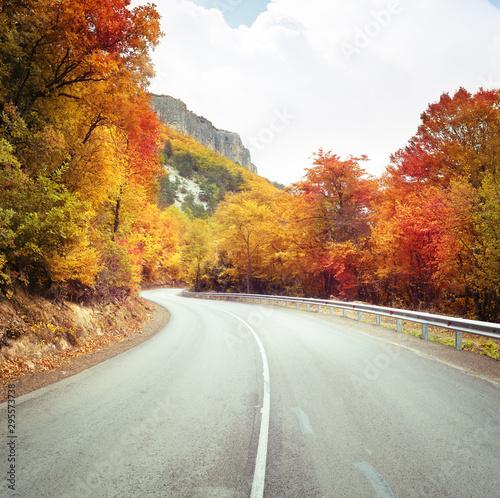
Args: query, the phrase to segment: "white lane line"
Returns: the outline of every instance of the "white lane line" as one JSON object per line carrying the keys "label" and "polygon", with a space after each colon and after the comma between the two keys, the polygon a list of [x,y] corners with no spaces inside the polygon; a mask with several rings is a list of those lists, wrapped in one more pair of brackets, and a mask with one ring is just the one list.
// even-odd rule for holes
{"label": "white lane line", "polygon": [[230,312],[212,305],[206,304],[208,306],[228,314],[245,325],[253,335],[259,347],[263,365],[263,373],[264,389],[263,402],[261,410],[262,415],[256,460],[250,498],[262,498],[264,493],[265,474],[266,468],[267,452],[269,431],[270,409],[270,377],[267,356],[261,341],[252,327],[243,320],[234,314]]}
{"label": "white lane line", "polygon": [[369,463],[365,462],[358,462],[353,465],[358,468],[365,476],[369,480],[373,487],[375,491],[378,498],[395,498],[393,493],[391,489],[387,483],[384,479]]}
{"label": "white lane line", "polygon": [[301,432],[305,435],[315,435],[313,430],[312,425],[308,416],[300,407],[295,407],[291,409],[294,412],[298,419]]}

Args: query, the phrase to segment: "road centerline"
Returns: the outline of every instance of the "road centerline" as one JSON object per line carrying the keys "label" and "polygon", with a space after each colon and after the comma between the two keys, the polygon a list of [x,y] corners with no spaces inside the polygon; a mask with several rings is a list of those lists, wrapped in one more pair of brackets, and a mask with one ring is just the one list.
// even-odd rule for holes
{"label": "road centerline", "polygon": [[228,311],[212,305],[206,304],[210,307],[228,314],[243,324],[252,334],[259,348],[261,355],[263,366],[263,382],[264,388],[263,401],[261,411],[261,421],[256,459],[251,492],[251,498],[262,498],[264,493],[265,478],[269,433],[270,411],[270,379],[269,368],[267,358],[262,342],[252,327],[242,319],[236,315]]}

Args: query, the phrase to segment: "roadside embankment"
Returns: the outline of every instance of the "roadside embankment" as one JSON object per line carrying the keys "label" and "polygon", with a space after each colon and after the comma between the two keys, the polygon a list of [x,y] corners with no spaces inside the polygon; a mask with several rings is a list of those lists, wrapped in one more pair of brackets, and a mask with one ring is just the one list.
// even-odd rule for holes
{"label": "roadside embankment", "polygon": [[0,371],[1,385],[0,402],[5,401],[6,391],[5,386],[9,383],[15,383],[17,395],[21,395],[75,374],[132,348],[149,338],[157,332],[168,322],[169,314],[164,308],[138,297],[129,298],[125,301],[83,306],[68,302],[56,302],[19,292],[11,298],[0,301]]}

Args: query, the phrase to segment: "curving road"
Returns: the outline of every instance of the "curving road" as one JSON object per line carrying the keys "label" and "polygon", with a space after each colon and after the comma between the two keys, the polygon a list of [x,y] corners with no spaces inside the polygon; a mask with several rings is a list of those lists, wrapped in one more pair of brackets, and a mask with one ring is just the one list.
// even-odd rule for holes
{"label": "curving road", "polygon": [[[145,291],[143,296],[168,308],[172,316],[167,326],[150,340],[125,353],[70,378],[16,399],[16,487],[12,492],[3,481],[0,496],[39,497],[283,497],[498,497],[500,486],[500,387],[405,348],[363,333],[365,325],[342,318],[322,319],[314,315],[240,303],[212,302],[179,297],[174,290]],[[7,457],[2,454],[1,471],[4,482]],[[6,416],[0,433],[5,435]],[[3,435],[2,452],[8,446]]]}

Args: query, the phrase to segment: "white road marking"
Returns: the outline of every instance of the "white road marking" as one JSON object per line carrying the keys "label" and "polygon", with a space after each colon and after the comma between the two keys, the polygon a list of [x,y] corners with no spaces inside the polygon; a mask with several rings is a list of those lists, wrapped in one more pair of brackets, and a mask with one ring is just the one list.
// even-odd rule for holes
{"label": "white road marking", "polygon": [[291,409],[294,412],[298,419],[301,432],[306,435],[315,435],[313,430],[312,425],[308,416],[300,407],[295,407]]}
{"label": "white road marking", "polygon": [[378,498],[395,498],[393,493],[391,489],[387,483],[384,479],[369,463],[365,462],[358,462],[353,465],[358,468],[365,476],[369,480],[373,487],[375,491]]}
{"label": "white road marking", "polygon": [[266,354],[262,343],[256,333],[250,325],[240,318],[232,313],[212,305],[206,305],[230,315],[237,320],[243,323],[250,331],[253,335],[259,347],[262,359],[263,367],[263,373],[264,389],[263,402],[261,410],[262,415],[256,460],[250,498],[262,498],[264,493],[265,474],[266,468],[267,452],[269,432],[270,410],[270,379],[269,368]]}

